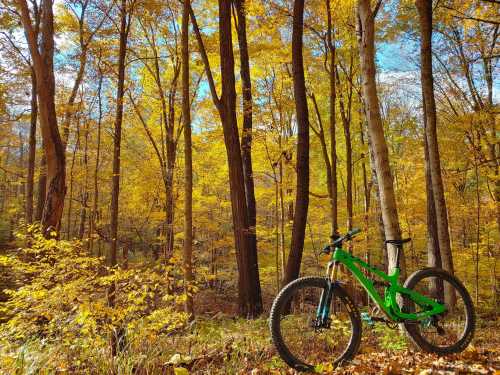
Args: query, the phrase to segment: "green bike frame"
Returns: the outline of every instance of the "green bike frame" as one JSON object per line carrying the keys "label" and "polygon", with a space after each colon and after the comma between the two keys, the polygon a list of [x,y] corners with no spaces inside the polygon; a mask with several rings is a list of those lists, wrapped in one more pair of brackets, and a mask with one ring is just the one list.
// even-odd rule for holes
{"label": "green bike frame", "polygon": [[[329,280],[327,293],[323,293],[317,311],[317,318],[321,321],[326,321],[330,315],[330,304],[333,297],[334,289],[338,282],[336,279],[336,272],[338,264],[343,264],[354,276],[364,288],[370,297],[379,307],[389,319],[396,322],[411,321],[419,322],[435,315],[444,313],[447,309],[444,305],[433,300],[410,289],[405,288],[399,284],[400,270],[398,266],[390,276],[376,268],[371,266],[360,259],[346,252],[341,247],[336,247],[331,257],[328,267]],[[422,310],[414,313],[402,312],[397,302],[397,294],[408,296],[416,305],[418,305]],[[375,287],[376,282],[366,277],[360,267],[374,274],[384,280],[385,292],[383,298],[377,291]]]}

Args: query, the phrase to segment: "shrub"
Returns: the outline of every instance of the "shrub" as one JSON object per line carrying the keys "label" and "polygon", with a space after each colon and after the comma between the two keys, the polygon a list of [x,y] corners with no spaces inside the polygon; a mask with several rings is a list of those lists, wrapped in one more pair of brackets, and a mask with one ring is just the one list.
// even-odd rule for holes
{"label": "shrub", "polygon": [[[0,367],[15,358],[19,366],[19,357],[24,362],[37,360],[26,355],[26,350],[33,346],[57,347],[57,361],[66,360],[70,366],[88,366],[89,358],[96,358],[95,351],[110,355],[109,339],[114,335],[119,349],[124,350],[149,342],[158,335],[168,334],[185,326],[187,319],[181,308],[185,298],[182,292],[182,279],[175,271],[181,269],[174,264],[149,263],[138,266],[131,263],[127,269],[106,267],[105,259],[89,255],[81,242],[47,239],[42,236],[38,227],[30,226],[25,232],[16,234],[19,240],[30,245],[18,249],[0,257],[0,266],[10,271],[18,288],[5,291],[9,300],[0,304],[0,348]],[[114,304],[109,304],[108,295],[114,293]],[[43,359],[50,362],[50,358]]]}

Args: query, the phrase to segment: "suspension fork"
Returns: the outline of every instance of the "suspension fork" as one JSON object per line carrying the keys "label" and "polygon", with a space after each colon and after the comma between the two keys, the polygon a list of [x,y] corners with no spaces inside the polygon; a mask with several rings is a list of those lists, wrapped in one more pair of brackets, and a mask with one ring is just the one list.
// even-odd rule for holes
{"label": "suspension fork", "polygon": [[327,270],[326,274],[327,278],[327,288],[323,290],[321,296],[317,311],[317,322],[320,324],[325,324],[329,318],[330,314],[330,306],[332,301],[333,295],[333,291],[336,281],[337,272],[338,268],[338,261],[330,261]]}

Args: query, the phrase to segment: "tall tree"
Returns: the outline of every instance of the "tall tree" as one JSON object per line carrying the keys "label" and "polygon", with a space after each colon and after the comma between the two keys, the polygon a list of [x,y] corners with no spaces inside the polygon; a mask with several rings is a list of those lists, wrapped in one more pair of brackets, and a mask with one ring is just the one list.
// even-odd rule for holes
{"label": "tall tree", "polygon": [[55,104],[55,84],[53,60],[54,54],[54,36],[53,1],[49,0],[42,0],[40,4],[40,38],[36,34],[29,8],[26,0],[16,0],[15,3],[20,14],[34,69],[37,83],[37,92],[40,122],[43,144],[47,165],[47,189],[41,221],[44,233],[49,234],[53,231],[59,232],[66,191],[65,180],[65,156],[64,147],[59,132]]}
{"label": "tall tree", "polygon": [[292,63],[294,96],[296,111],[296,119],[298,128],[297,143],[297,178],[295,204],[295,214],[294,212],[291,246],[284,278],[284,283],[287,284],[298,277],[300,270],[306,229],[309,200],[309,118],[306,91],[303,61],[303,40],[304,0],[295,0],[294,4],[293,13],[292,48]]}
{"label": "tall tree", "polygon": [[242,95],[243,127],[241,141],[241,148],[246,197],[249,225],[250,256],[255,258],[250,261],[257,267],[257,257],[256,214],[257,216],[252,161],[252,135],[253,107],[252,90],[250,70],[250,63],[247,40],[246,15],[245,0],[235,0],[235,4],[237,17],[237,31],[239,47],[240,61],[240,73],[242,85]]}
{"label": "tall tree", "polygon": [[[454,270],[449,233],[447,212],[444,191],[444,186],[441,173],[441,166],[437,133],[437,122],[432,65],[432,1],[416,0],[416,4],[419,16],[419,21],[421,33],[421,78],[423,102],[424,103],[425,127],[430,179],[431,180],[433,196],[440,255],[443,268],[452,274]],[[445,291],[445,298],[448,303],[453,303],[455,298],[452,288],[447,284],[448,288]]]}
{"label": "tall tree", "polygon": [[119,41],[118,64],[118,75],[116,97],[116,107],[114,127],[113,146],[113,159],[112,168],[113,172],[112,179],[111,202],[111,249],[109,257],[109,263],[112,267],[117,264],[118,224],[119,202],[120,180],[120,167],[121,147],[123,112],[124,92],[126,65],[127,46],[129,33],[131,24],[132,12],[134,3],[127,4],[127,0],[121,0],[121,4],[119,8],[120,18]]}
{"label": "tall tree", "polygon": [[221,63],[221,82],[222,90],[220,99],[218,96],[208,58],[197,22],[192,7],[190,11],[190,16],[208,81],[212,99],[219,113],[223,129],[229,170],[229,180],[236,253],[238,268],[238,303],[240,316],[255,317],[262,312],[262,302],[257,254],[252,252],[249,235],[251,232],[246,198],[242,156],[236,114],[236,96],[234,66],[234,58],[232,42],[231,11],[231,1],[219,0],[219,43]]}
{"label": "tall tree", "polygon": [[327,46],[330,53],[329,82],[329,104],[330,110],[329,123],[330,145],[330,159],[331,157],[330,167],[327,171],[327,178],[329,195],[331,208],[332,226],[331,230],[333,235],[338,229],[338,210],[337,201],[338,197],[337,174],[337,163],[336,140],[336,70],[336,52],[334,32],[331,10],[331,0],[326,0],[327,20]]}
{"label": "tall tree", "polygon": [[[383,128],[376,83],[375,48],[375,30],[374,26],[376,15],[380,7],[381,1],[372,9],[371,0],[358,0],[358,38],[362,80],[362,89],[368,125],[369,138],[377,177],[379,195],[386,240],[401,240],[401,233],[399,222],[392,174],[390,169],[388,149]],[[396,252],[394,247],[390,245],[389,260],[389,270],[396,268]],[[401,252],[401,265],[404,277],[404,257]]]}
{"label": "tall tree", "polygon": [[[135,4],[135,0],[129,2],[126,0],[121,0],[119,8],[120,19],[119,34],[118,71],[116,98],[116,106],[113,140],[112,184],[111,189],[111,202],[110,213],[111,217],[110,230],[110,236],[111,246],[108,260],[108,264],[113,268],[117,263],[118,229],[119,205],[119,201],[121,165],[121,149],[122,129],[124,102],[126,66],[127,46],[130,29],[132,21],[132,15]],[[111,337],[111,346],[112,354],[114,357],[119,349],[119,344],[122,340],[123,330],[119,329]],[[108,303],[110,307],[115,307],[115,300],[116,286],[113,282],[108,290]]]}
{"label": "tall tree", "polygon": [[184,132],[185,193],[184,216],[184,279],[186,291],[185,311],[192,318],[194,317],[193,300],[192,295],[189,289],[193,279],[192,264],[193,223],[193,209],[192,205],[193,193],[193,177],[192,154],[191,120],[190,107],[190,84],[189,55],[189,16],[190,0],[184,0],[182,19],[181,39],[182,49],[181,55],[182,63],[182,109]]}

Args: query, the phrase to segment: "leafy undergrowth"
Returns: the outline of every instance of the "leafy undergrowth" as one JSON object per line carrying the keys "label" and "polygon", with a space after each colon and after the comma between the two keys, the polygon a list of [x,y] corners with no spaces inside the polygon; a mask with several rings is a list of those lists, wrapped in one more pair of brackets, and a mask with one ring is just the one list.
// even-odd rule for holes
{"label": "leafy undergrowth", "polygon": [[[30,343],[18,352],[16,372],[5,371],[0,373],[11,374],[48,373],[133,374],[141,375],[152,374],[180,375],[193,374],[243,374],[260,375],[297,374],[281,361],[271,343],[265,318],[250,321],[242,319],[236,319],[224,313],[198,317],[186,330],[168,335],[152,336],[145,340],[142,346],[129,347],[112,361],[106,350],[102,347],[88,348],[83,354],[90,357],[85,367],[79,365],[56,345],[49,347],[40,343]],[[463,353],[446,357],[439,357],[418,352],[406,347],[406,340],[397,331],[390,330],[384,326],[364,327],[362,344],[359,353],[352,362],[334,370],[329,363],[322,364],[320,373],[329,374],[500,374],[500,340],[498,333],[499,321],[480,320],[473,344]],[[49,372],[39,371],[45,368],[52,368]]]}
{"label": "leafy undergrowth", "polygon": [[[220,314],[208,319],[200,319],[193,327],[192,333],[184,338],[183,342],[178,342],[178,354],[171,357],[165,365],[165,373],[173,372],[174,368],[184,368],[191,374],[297,374],[280,360],[270,341],[267,329],[267,322],[263,319],[253,321],[235,320]],[[364,327],[363,340],[359,353],[354,360],[335,370],[328,362],[320,366],[319,372],[325,374],[496,374],[500,374],[500,339],[497,333],[498,321],[480,321],[474,342],[464,353],[443,357],[422,353],[406,347],[406,341],[399,331],[390,330],[384,326]],[[389,343],[397,347],[387,347]],[[181,348],[188,349],[182,353]]]}

